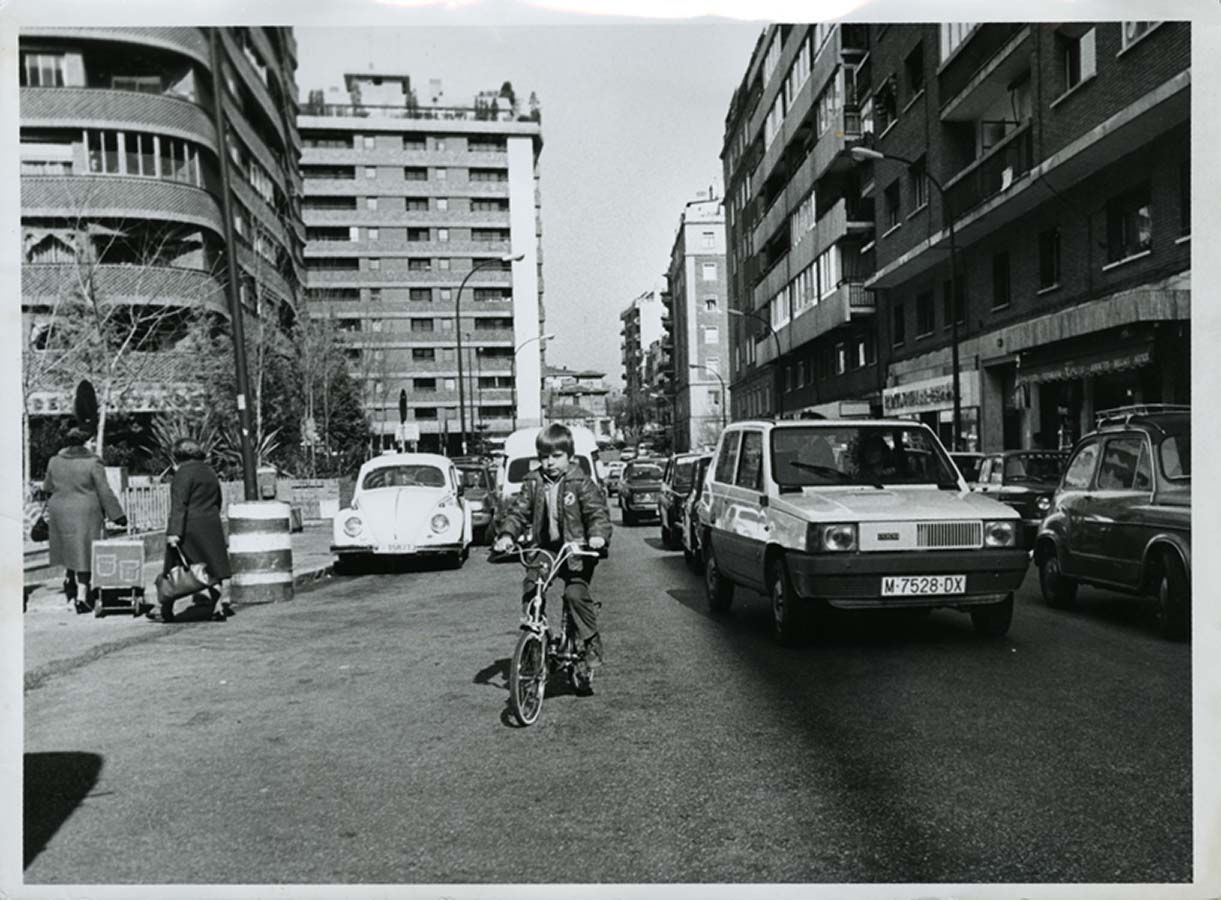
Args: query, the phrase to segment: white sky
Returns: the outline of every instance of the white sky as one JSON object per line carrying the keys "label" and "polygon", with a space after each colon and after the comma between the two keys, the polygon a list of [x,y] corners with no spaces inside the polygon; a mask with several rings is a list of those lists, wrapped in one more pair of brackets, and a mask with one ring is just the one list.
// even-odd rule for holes
{"label": "white sky", "polygon": [[533,90],[541,103],[544,148],[540,158],[546,330],[558,336],[548,347],[548,363],[606,371],[610,383],[622,381],[618,313],[633,297],[654,286],[667,267],[676,227],[686,201],[721,178],[720,148],[729,100],[744,71],[761,26],[737,24],[360,28],[296,28],[299,51],[298,85],[303,102],[311,89],[342,85],[345,70],[409,74],[417,88],[440,77],[449,104],[466,105],[476,92],[511,81],[522,107]]}

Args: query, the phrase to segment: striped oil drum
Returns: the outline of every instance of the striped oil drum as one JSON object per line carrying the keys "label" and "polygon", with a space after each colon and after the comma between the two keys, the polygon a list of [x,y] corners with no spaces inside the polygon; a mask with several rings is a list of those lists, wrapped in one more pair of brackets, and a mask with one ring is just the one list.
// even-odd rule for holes
{"label": "striped oil drum", "polygon": [[230,584],[231,601],[235,604],[252,604],[291,600],[293,596],[292,551],[290,528],[290,505],[284,501],[230,503],[228,509],[229,533],[229,554],[233,575]]}

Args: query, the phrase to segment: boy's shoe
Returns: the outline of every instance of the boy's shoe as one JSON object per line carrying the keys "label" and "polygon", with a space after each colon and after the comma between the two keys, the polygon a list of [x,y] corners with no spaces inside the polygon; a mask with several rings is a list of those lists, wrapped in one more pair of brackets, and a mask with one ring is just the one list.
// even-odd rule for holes
{"label": "boy's shoe", "polygon": [[601,639],[599,634],[596,634],[586,641],[584,651],[584,661],[590,671],[601,667],[603,664]]}

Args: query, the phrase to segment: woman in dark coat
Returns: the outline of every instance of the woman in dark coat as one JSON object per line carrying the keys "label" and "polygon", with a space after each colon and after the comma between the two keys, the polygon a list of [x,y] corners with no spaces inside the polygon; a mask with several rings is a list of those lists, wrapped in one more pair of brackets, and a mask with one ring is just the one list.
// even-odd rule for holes
{"label": "woman in dark coat", "polygon": [[127,523],[121,504],[108,483],[102,461],[85,445],[93,435],[77,426],[68,431],[65,446],[48,463],[44,489],[50,496],[47,506],[49,533],[49,565],[62,565],[66,571],[65,589],[79,614],[91,609],[88,597],[92,563],[91,555],[93,541],[104,537],[104,525],[107,518],[122,526]]}
{"label": "woman in dark coat", "polygon": [[189,564],[201,562],[205,564],[212,583],[207,592],[215,605],[213,615],[223,618],[224,606],[220,602],[220,582],[232,576],[226,542],[221,520],[222,494],[218,477],[204,460],[205,455],[199,443],[187,437],[174,442],[172,454],[176,469],[171,486],[171,504],[167,527],[167,546],[163,572],[180,563],[179,548]]}

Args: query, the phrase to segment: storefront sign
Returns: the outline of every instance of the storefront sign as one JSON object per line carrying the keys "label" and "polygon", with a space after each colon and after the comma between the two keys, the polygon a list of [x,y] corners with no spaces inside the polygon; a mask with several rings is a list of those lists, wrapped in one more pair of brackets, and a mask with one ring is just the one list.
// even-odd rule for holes
{"label": "storefront sign", "polygon": [[1147,345],[1139,348],[1116,352],[1105,352],[1076,359],[1027,368],[1018,368],[1017,379],[1019,383],[1034,383],[1072,380],[1139,368],[1152,363],[1152,347]]}
{"label": "storefront sign", "polygon": [[[905,416],[953,407],[953,375],[936,378],[883,389],[883,414],[887,416]],[[960,407],[978,406],[979,386],[979,373],[973,370],[959,373]]]}

